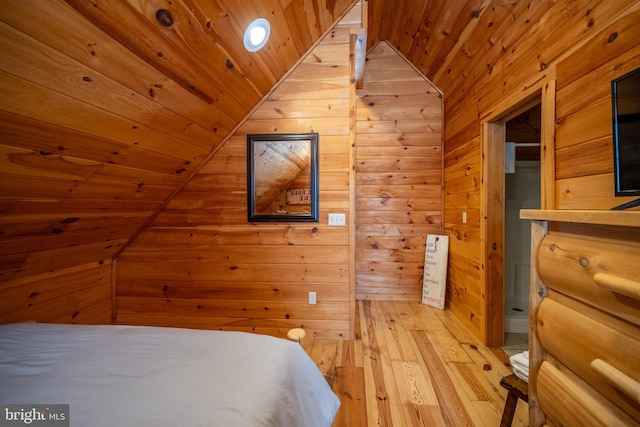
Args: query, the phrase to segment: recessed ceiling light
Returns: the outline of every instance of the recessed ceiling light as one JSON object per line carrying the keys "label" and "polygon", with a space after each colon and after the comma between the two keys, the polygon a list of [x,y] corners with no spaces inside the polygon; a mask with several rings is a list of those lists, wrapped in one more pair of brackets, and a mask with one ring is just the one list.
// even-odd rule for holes
{"label": "recessed ceiling light", "polygon": [[265,18],[258,18],[251,23],[247,28],[244,34],[244,45],[247,51],[251,52],[255,52],[264,47],[268,40],[270,33],[270,24]]}

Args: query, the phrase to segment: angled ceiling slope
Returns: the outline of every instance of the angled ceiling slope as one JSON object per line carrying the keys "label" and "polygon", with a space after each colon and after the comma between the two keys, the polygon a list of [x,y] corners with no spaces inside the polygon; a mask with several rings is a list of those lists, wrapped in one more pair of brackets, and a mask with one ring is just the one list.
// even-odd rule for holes
{"label": "angled ceiling slope", "polygon": [[[2,241],[0,280],[4,281],[84,263],[111,259],[205,160],[301,58],[354,5],[354,0],[313,1],[285,0],[238,1],[234,0],[142,0],[69,0],[63,1],[9,0],[0,8],[0,150],[0,237]],[[271,22],[271,37],[264,49],[253,54],[243,49],[243,31],[255,17],[265,17]]]}

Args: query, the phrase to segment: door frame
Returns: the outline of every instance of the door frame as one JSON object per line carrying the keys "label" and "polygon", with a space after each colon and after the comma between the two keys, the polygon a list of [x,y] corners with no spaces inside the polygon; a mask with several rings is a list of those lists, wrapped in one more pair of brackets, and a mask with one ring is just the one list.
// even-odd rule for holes
{"label": "door frame", "polygon": [[556,81],[545,76],[536,82],[524,85],[511,95],[504,98],[494,106],[481,115],[481,195],[480,218],[480,247],[482,267],[481,282],[484,298],[484,308],[485,318],[482,324],[482,340],[488,347],[499,347],[504,345],[504,267],[505,163],[506,122],[517,116],[537,104],[541,103],[541,210],[554,209],[556,205],[555,186],[555,103]]}

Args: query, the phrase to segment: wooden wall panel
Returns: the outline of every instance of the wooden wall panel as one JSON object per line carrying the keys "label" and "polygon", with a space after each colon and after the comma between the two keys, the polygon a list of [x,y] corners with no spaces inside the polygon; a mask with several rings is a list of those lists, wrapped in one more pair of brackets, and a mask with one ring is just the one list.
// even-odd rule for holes
{"label": "wooden wall panel", "polygon": [[[351,295],[349,253],[349,227],[328,227],[327,213],[345,213],[349,218],[349,162],[351,117],[349,99],[354,88],[350,78],[350,35],[348,29],[337,28],[327,36],[265,101],[158,216],[155,220],[119,258],[117,273],[117,322],[123,323],[163,325],[260,332],[284,337],[290,328],[303,327],[314,337],[351,338],[353,331],[350,323],[353,301]],[[319,192],[320,221],[316,223],[247,223],[246,135],[250,133],[294,133],[319,132]],[[317,292],[317,305],[308,305],[308,292]]]}
{"label": "wooden wall panel", "polygon": [[[633,0],[611,2],[599,0],[525,1],[507,3],[491,0],[460,2],[455,7],[444,1],[395,1],[369,0],[369,21],[374,29],[368,39],[369,46],[386,39],[444,93],[444,192],[444,230],[451,238],[448,298],[451,310],[481,339],[485,332],[485,297],[488,290],[481,287],[480,273],[484,267],[480,250],[485,238],[480,232],[480,206],[482,185],[480,143],[482,118],[491,114],[495,107],[505,108],[509,99],[515,99],[527,84],[556,79],[556,122],[555,181],[546,185],[556,189],[556,199],[551,209],[608,209],[626,200],[613,198],[610,83],[612,79],[640,66],[640,4]],[[461,222],[462,211],[467,212],[467,225]],[[402,13],[409,10],[422,15]]]}
{"label": "wooden wall panel", "polygon": [[409,64],[397,51],[385,43],[379,43],[367,56],[363,88],[358,90],[356,139],[356,299],[370,299],[416,301],[421,299],[426,235],[441,233],[442,227],[442,98],[438,90]]}
{"label": "wooden wall panel", "polygon": [[[0,230],[2,241],[0,276],[3,286],[11,286],[13,298],[23,285],[25,291],[36,285],[46,291],[48,278],[59,275],[69,282],[66,291],[28,309],[2,308],[3,322],[35,317],[40,321],[63,321],[84,323],[111,322],[110,260],[135,232],[197,165],[219,137],[203,128],[214,123],[201,120],[206,114],[197,114],[196,126],[188,126],[188,119],[154,101],[148,85],[142,82],[142,75],[162,81],[161,75],[89,23],[62,2],[7,2],[0,13],[0,92],[0,132],[2,139],[0,150]],[[109,265],[109,276],[76,272],[74,267],[97,263]],[[87,47],[86,40],[93,40],[99,47],[101,61],[96,61],[96,52]],[[182,88],[172,92],[181,102],[188,98]],[[180,156],[168,146],[173,143],[186,148]],[[61,286],[57,278],[51,286]],[[168,101],[175,109],[179,104]]]}
{"label": "wooden wall panel", "polygon": [[[354,5],[355,0],[339,0],[325,3],[267,1],[251,2],[194,0],[89,2],[72,0],[6,0],[0,12],[0,285],[93,262],[110,262],[178,190],[302,56]],[[242,45],[242,32],[256,16],[266,16],[272,24],[271,38],[263,51],[249,54]],[[315,75],[326,80],[327,93],[338,94],[344,69],[327,67]],[[231,210],[212,215],[230,223],[242,217]],[[230,197],[216,196],[216,207],[237,202],[232,192]],[[198,205],[178,198],[174,205],[197,210]],[[293,114],[282,129],[296,128],[298,119]],[[335,114],[345,114],[346,101],[336,104]],[[103,305],[110,312],[111,294],[106,293]],[[155,13],[162,8],[169,17],[160,21]],[[185,219],[175,214],[168,223],[184,223]],[[328,128],[339,121],[325,120],[321,127]],[[73,322],[85,317],[83,313],[73,318]],[[308,78],[308,86],[319,82]],[[304,68],[314,70],[312,63]]]}
{"label": "wooden wall panel", "polygon": [[[624,201],[613,198],[609,80],[640,66],[640,4],[635,0],[498,1],[368,0],[369,47],[386,40],[444,93],[444,128],[427,125],[438,109],[412,107],[423,83],[413,79],[413,70],[395,68],[397,57],[380,58],[379,66],[368,65],[369,91],[389,90],[381,96],[371,93],[373,106],[356,110],[344,87],[351,71],[343,53],[348,43],[340,32],[330,34],[294,73],[288,74],[290,68],[355,2],[351,0],[322,1],[227,1],[177,0],[163,4],[176,19],[173,28],[162,27],[154,17],[158,2],[125,1],[95,4],[73,0],[6,0],[0,10],[0,281],[4,284],[97,262],[108,263],[179,187],[186,185],[138,242],[189,244],[189,239],[220,249],[246,241],[249,246],[263,246],[261,238],[283,247],[309,240],[321,246],[349,245],[349,230],[329,228],[322,222],[315,227],[248,227],[245,222],[243,137],[246,132],[321,131],[321,214],[324,222],[328,213],[362,211],[357,230],[378,241],[386,256],[407,264],[406,272],[380,266],[381,253],[367,247],[358,266],[371,294],[383,283],[417,282],[414,237],[443,229],[452,237],[449,299],[452,310],[480,336],[484,289],[478,281],[456,273],[482,270],[480,225],[480,120],[527,85],[556,79],[555,182],[555,209],[607,209]],[[259,54],[250,54],[241,47],[240,33],[255,13],[273,17],[273,39]],[[284,77],[288,77],[228,144],[220,145],[251,109]],[[364,161],[357,168],[358,188],[354,190],[349,158],[354,141]],[[432,186],[444,185],[444,214],[433,208],[438,197]],[[409,236],[410,253],[397,249],[392,240]],[[434,156],[444,156],[444,182],[434,167]],[[221,149],[189,183],[185,182],[214,150]],[[383,210],[376,212],[382,192],[389,192]],[[411,215],[395,215],[401,206],[411,204]],[[199,317],[183,317],[186,324],[197,325]],[[213,328],[221,319],[201,321]],[[469,217],[467,224],[460,223],[463,210]],[[372,269],[388,276],[370,276]]]}
{"label": "wooden wall panel", "polygon": [[558,85],[556,101],[557,105],[556,161],[557,209],[608,209],[634,199],[630,198],[613,198],[613,163],[610,81],[640,66],[640,45],[637,40],[640,34],[637,23],[640,18],[640,5],[636,4],[617,19],[604,27],[580,49],[559,62],[557,69]]}
{"label": "wooden wall panel", "polygon": [[112,320],[112,306],[111,302],[112,286],[112,266],[111,261],[105,262],[92,262],[68,268],[61,268],[54,271],[3,282],[0,286],[0,323],[7,323],[18,322],[27,320],[48,323],[110,324]]}

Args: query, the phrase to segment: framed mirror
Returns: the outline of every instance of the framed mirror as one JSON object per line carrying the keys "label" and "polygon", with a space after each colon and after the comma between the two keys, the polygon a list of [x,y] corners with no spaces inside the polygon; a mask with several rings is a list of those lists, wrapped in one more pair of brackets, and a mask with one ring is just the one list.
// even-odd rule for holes
{"label": "framed mirror", "polygon": [[249,222],[282,222],[300,221],[315,222],[319,221],[318,194],[318,133],[299,133],[297,134],[247,134],[248,219]]}

